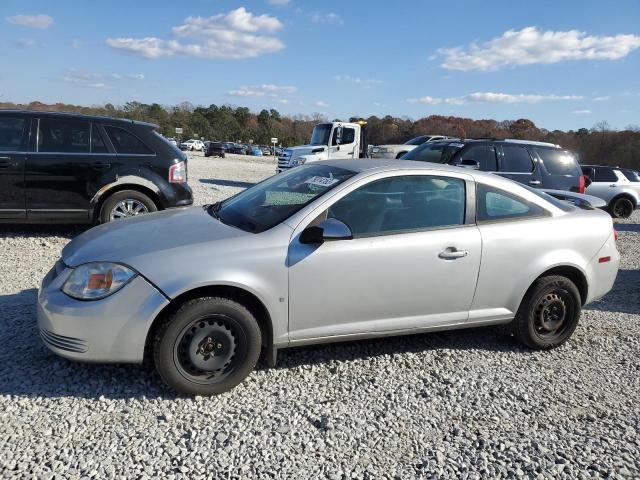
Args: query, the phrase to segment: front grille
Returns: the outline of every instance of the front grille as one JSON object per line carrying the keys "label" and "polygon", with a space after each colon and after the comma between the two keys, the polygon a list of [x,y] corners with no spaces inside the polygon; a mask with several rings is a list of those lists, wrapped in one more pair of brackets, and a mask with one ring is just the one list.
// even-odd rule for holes
{"label": "front grille", "polygon": [[56,334],[45,329],[40,329],[40,333],[41,337],[46,344],[55,348],[77,353],[85,353],[88,348],[85,340]]}
{"label": "front grille", "polygon": [[280,157],[278,160],[278,167],[281,168],[289,168],[289,163],[290,157]]}

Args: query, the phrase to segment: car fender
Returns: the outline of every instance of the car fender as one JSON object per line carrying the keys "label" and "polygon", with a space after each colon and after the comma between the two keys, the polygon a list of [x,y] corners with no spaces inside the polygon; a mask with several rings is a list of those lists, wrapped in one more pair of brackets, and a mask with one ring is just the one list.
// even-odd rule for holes
{"label": "car fender", "polygon": [[114,191],[121,190],[123,186],[142,187],[152,192],[159,198],[161,203],[160,207],[164,207],[166,204],[166,197],[157,184],[150,180],[135,174],[127,174],[122,176],[118,175],[116,176],[116,180],[104,185],[95,193],[90,202],[90,218],[93,218],[96,213],[96,209],[101,205],[101,201],[109,196]]}

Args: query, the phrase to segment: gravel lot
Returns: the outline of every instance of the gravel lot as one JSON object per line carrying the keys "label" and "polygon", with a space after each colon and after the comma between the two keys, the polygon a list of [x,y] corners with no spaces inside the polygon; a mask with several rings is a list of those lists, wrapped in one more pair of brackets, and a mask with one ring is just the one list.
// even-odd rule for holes
{"label": "gravel lot", "polygon": [[[85,229],[81,227],[0,226],[0,476],[51,478],[396,478],[592,478],[640,478],[640,211],[629,221],[618,225],[622,265],[614,290],[603,300],[588,306],[570,343],[547,353],[532,352],[519,346],[498,327],[287,350],[280,354],[278,367],[270,370],[263,363],[247,380],[231,392],[215,398],[180,398],[163,386],[154,371],[144,366],[107,366],[72,363],[54,356],[42,344],[37,334],[35,308],[38,284],[68,241]],[[230,156],[223,160],[193,154],[189,172],[197,203],[210,203],[236,192],[274,173],[275,160]]]}

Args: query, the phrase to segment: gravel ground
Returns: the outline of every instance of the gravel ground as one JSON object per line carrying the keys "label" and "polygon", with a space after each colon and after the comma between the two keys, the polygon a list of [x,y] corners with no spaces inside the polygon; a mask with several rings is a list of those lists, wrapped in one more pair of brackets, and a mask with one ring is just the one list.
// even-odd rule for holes
{"label": "gravel ground", "polygon": [[[51,478],[415,478],[640,478],[640,215],[638,211],[631,220],[618,225],[623,262],[614,290],[603,300],[588,306],[570,343],[549,353],[532,352],[519,346],[498,327],[287,350],[280,354],[278,368],[269,369],[263,364],[233,391],[215,398],[182,398],[165,388],[151,369],[141,366],[107,366],[72,363],[54,356],[42,345],[36,330],[35,305],[38,283],[60,254],[61,249],[82,227],[0,226],[0,476]],[[224,198],[274,173],[274,160],[230,156],[226,159],[205,159],[194,153],[189,172],[197,204]]]}

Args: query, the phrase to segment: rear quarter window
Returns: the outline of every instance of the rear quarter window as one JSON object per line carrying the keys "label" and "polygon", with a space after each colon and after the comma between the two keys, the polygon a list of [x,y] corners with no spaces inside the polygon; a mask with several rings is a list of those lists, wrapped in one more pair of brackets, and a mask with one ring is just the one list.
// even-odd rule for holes
{"label": "rear quarter window", "polygon": [[546,148],[536,147],[535,150],[538,155],[541,159],[545,169],[550,175],[573,176],[579,176],[582,172],[574,155],[570,152],[565,150]]}
{"label": "rear quarter window", "polygon": [[131,133],[122,128],[110,126],[104,126],[105,130],[109,136],[115,149],[118,154],[152,155],[155,153],[145,145],[141,140]]}

